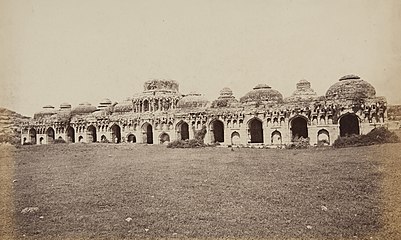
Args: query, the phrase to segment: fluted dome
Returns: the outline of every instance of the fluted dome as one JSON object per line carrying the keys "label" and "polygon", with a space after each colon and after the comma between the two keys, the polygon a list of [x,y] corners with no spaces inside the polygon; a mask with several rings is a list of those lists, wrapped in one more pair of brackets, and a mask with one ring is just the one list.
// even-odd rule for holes
{"label": "fluted dome", "polygon": [[245,94],[240,100],[241,103],[252,103],[256,102],[269,103],[280,103],[283,101],[283,97],[281,93],[278,91],[273,89],[269,86],[266,84],[259,84],[253,88],[253,90]]}
{"label": "fluted dome", "polygon": [[346,75],[339,79],[339,81],[333,85],[327,90],[326,95],[327,100],[353,100],[360,99],[375,98],[376,92],[374,87],[369,83],[362,79],[358,76],[354,75]]}
{"label": "fluted dome", "polygon": [[78,107],[73,108],[71,112],[74,114],[86,114],[91,113],[95,111],[96,111],[97,108],[94,106],[93,106],[89,103],[82,103],[77,106]]}
{"label": "fluted dome", "polygon": [[129,112],[133,110],[133,105],[132,100],[128,99],[125,100],[119,103],[114,106],[114,112]]}
{"label": "fluted dome", "polygon": [[44,117],[48,117],[53,115],[57,113],[57,112],[54,108],[54,107],[50,105],[47,105],[43,107],[41,111],[35,113],[34,115],[34,119],[42,118]]}
{"label": "fluted dome", "polygon": [[198,93],[190,93],[185,96],[178,101],[177,106],[179,108],[187,108],[204,107],[208,104],[208,100],[200,94]]}
{"label": "fluted dome", "polygon": [[296,89],[291,96],[285,99],[285,101],[290,103],[307,102],[313,101],[317,99],[317,95],[315,91],[311,88],[311,84],[307,80],[303,79],[296,84]]}

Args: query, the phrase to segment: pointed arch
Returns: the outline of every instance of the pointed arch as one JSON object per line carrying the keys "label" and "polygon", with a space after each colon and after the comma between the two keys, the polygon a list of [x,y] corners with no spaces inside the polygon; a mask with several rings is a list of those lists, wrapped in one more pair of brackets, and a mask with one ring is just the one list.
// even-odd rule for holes
{"label": "pointed arch", "polygon": [[169,143],[170,141],[170,136],[166,133],[164,132],[160,134],[159,139],[160,144],[162,144]]}
{"label": "pointed arch", "polygon": [[116,123],[112,125],[110,129],[111,129],[112,135],[112,142],[115,143],[120,143],[121,141],[121,127],[117,124]]}
{"label": "pointed arch", "polygon": [[274,145],[281,145],[282,143],[282,137],[281,132],[280,132],[277,130],[276,130],[272,132],[271,137],[271,144]]}
{"label": "pointed arch", "polygon": [[136,136],[133,134],[131,133],[127,135],[127,142],[130,143],[136,143]]}
{"label": "pointed arch", "polygon": [[48,145],[50,143],[54,143],[55,137],[55,130],[51,127],[49,127],[46,131],[47,141]]}
{"label": "pointed arch", "polygon": [[66,134],[67,142],[70,143],[75,143],[75,130],[72,126],[68,126],[66,130]]}
{"label": "pointed arch", "polygon": [[189,138],[189,127],[188,123],[182,120],[178,122],[176,126],[177,139],[184,140],[190,139]]}
{"label": "pointed arch", "polygon": [[292,135],[292,141],[293,141],[301,137],[306,138],[308,138],[308,131],[307,120],[305,117],[301,116],[297,116],[293,118],[292,118],[290,122],[290,128]]}
{"label": "pointed arch", "polygon": [[222,121],[217,119],[214,119],[210,122],[209,127],[211,134],[211,142],[214,143],[223,143],[224,141],[224,130],[225,126],[223,122]]}
{"label": "pointed arch", "polygon": [[143,142],[149,144],[153,144],[153,128],[151,124],[147,122],[142,125],[143,137]]}
{"label": "pointed arch", "polygon": [[359,123],[360,123],[359,119],[355,114],[351,113],[347,113],[340,117],[339,121],[340,127],[340,135],[341,137],[355,134],[358,135],[360,134],[360,128]]}
{"label": "pointed arch", "polygon": [[96,142],[97,140],[97,136],[96,127],[93,125],[89,125],[87,129],[87,138],[88,142]]}
{"label": "pointed arch", "polygon": [[250,137],[250,142],[253,143],[263,143],[263,127],[262,120],[259,119],[255,117],[255,118],[250,119],[248,122],[248,126]]}
{"label": "pointed arch", "polygon": [[37,132],[34,128],[31,128],[29,131],[29,140],[31,144],[37,144],[36,138]]}

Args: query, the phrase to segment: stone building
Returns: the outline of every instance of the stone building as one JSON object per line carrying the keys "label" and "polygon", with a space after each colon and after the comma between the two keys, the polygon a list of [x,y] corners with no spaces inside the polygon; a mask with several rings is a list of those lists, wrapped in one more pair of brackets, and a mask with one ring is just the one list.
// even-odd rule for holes
{"label": "stone building", "polygon": [[21,125],[22,143],[43,144],[51,143],[60,138],[70,143],[85,142],[139,143],[156,144],[163,144],[178,139],[186,140],[194,138],[195,133],[205,126],[207,131],[204,143],[219,143],[225,145],[238,145],[259,144],[277,146],[308,138],[312,146],[319,143],[331,145],[337,137],[355,134],[366,134],[374,128],[386,124],[387,114],[385,97],[376,97],[376,92],[373,86],[356,75],[346,75],[329,88],[324,96],[318,96],[307,80],[299,81],[293,94],[286,98],[278,91],[265,84],[259,84],[238,100],[229,88],[223,88],[218,98],[211,102],[198,93],[180,94],[177,81],[156,79],[145,82],[144,91],[118,103],[114,103],[108,99],[102,100],[97,107],[85,102],[73,108],[69,103],[61,103],[59,110],[50,105],[44,106],[42,110],[34,114],[34,118]]}

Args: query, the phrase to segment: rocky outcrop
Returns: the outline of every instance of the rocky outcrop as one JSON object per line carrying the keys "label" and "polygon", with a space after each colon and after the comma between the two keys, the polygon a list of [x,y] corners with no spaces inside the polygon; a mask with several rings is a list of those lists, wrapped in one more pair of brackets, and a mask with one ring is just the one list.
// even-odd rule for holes
{"label": "rocky outcrop", "polygon": [[21,131],[20,127],[22,123],[30,119],[30,118],[22,115],[10,110],[3,108],[0,107],[0,144],[6,143],[13,144],[20,144]]}

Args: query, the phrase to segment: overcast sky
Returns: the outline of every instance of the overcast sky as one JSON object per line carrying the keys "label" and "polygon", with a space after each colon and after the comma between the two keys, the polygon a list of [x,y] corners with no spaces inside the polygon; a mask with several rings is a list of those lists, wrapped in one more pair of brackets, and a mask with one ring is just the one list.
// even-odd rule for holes
{"label": "overcast sky", "polygon": [[348,74],[357,74],[374,86],[379,96],[386,96],[390,103],[401,104],[401,0],[242,0],[156,1],[110,0],[0,0],[0,74],[1,88],[0,105],[29,116],[48,104],[58,107],[63,102],[69,102],[74,106],[82,102],[89,102],[96,106],[105,96],[113,101],[120,101],[142,91],[144,81],[155,78],[174,79],[180,83],[180,92],[185,93],[196,91],[203,94],[210,100],[217,98],[222,87],[230,87],[238,99],[259,83],[265,83],[278,90],[285,96],[289,96],[295,89],[295,84],[302,79],[307,79],[319,95],[324,95],[327,89],[342,76]]}

